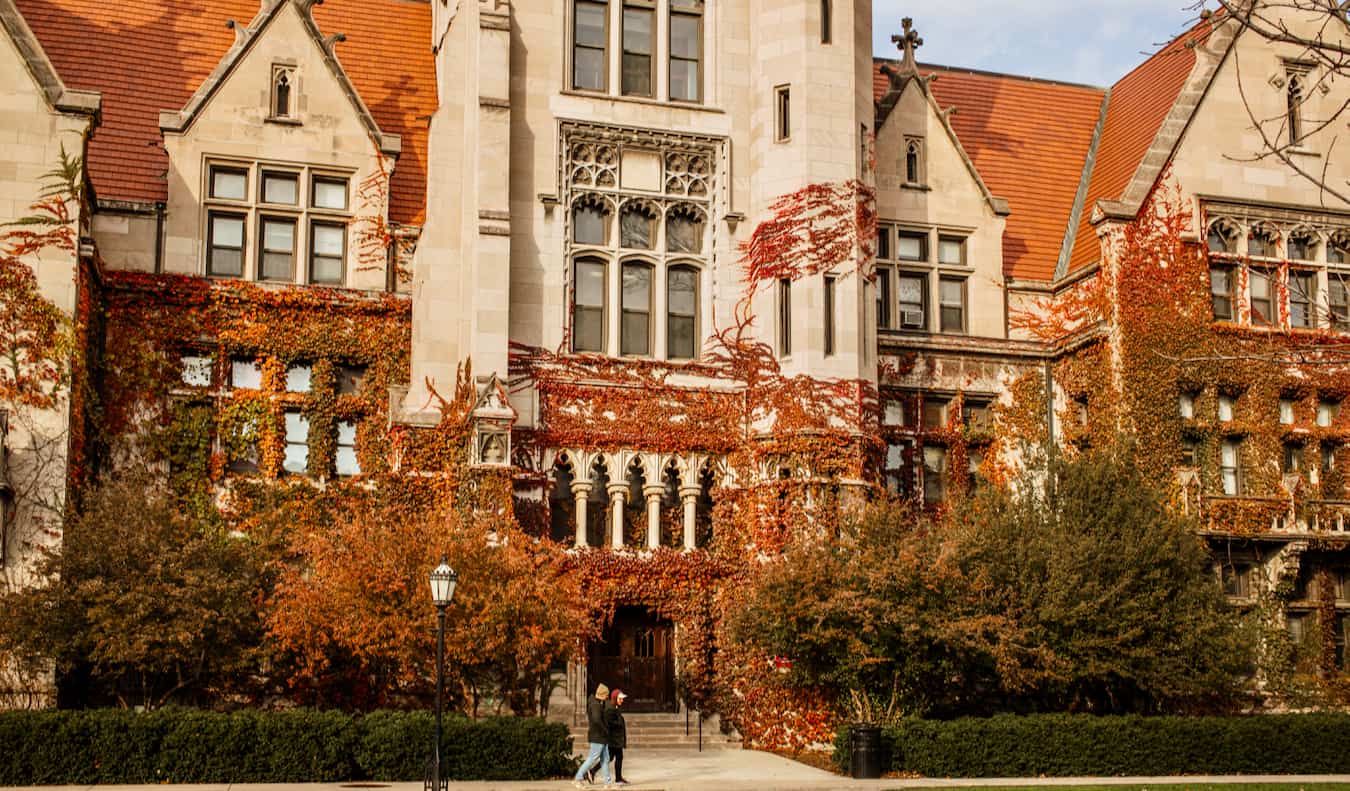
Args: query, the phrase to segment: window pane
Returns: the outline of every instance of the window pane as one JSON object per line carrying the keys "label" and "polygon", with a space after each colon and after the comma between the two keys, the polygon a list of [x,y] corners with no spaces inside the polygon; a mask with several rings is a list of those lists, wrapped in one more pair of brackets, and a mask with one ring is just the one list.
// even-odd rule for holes
{"label": "window pane", "polygon": [[1291,259],[1302,260],[1312,260],[1315,246],[1310,238],[1305,236],[1295,236],[1290,239],[1289,244],[1289,254]]}
{"label": "window pane", "polygon": [[702,224],[693,219],[679,215],[671,215],[668,220],[666,229],[667,237],[667,252],[696,253],[701,252],[702,230]]}
{"label": "window pane", "polygon": [[215,275],[238,277],[242,276],[243,268],[242,252],[238,250],[230,250],[214,249],[211,254],[210,274]]}
{"label": "window pane", "polygon": [[604,265],[593,261],[578,262],[576,269],[576,289],[575,300],[577,305],[593,307],[602,307],[604,303],[605,279]]}
{"label": "window pane", "polygon": [[901,233],[898,238],[897,253],[898,258],[909,260],[926,260],[926,236]]}
{"label": "window pane", "polygon": [[286,446],[283,462],[283,470],[289,473],[302,475],[306,473],[308,468],[308,444],[292,444],[288,442]]}
{"label": "window pane", "polygon": [[366,366],[340,365],[336,369],[337,379],[337,390],[340,395],[354,394],[358,392],[366,376]]}
{"label": "window pane", "polygon": [[361,470],[355,447],[344,447],[340,446],[336,449],[335,460],[336,473],[340,476],[350,476],[359,475]]}
{"label": "window pane", "polygon": [[695,15],[683,14],[672,14],[670,22],[671,26],[670,34],[671,56],[675,58],[696,61],[701,58],[701,18]]}
{"label": "window pane", "polygon": [[602,352],[603,338],[603,311],[598,308],[588,308],[577,306],[574,315],[574,351]]}
{"label": "window pane", "polygon": [[648,55],[652,54],[653,30],[653,11],[648,9],[634,8],[625,8],[623,26],[623,49],[625,53]]}
{"label": "window pane", "polygon": [[206,387],[212,384],[213,359],[209,356],[183,355],[181,359],[181,381],[187,385],[197,387]]}
{"label": "window pane", "polygon": [[347,184],[346,180],[315,179],[313,187],[313,206],[319,208],[343,210],[347,208]]}
{"label": "window pane", "polygon": [[1346,247],[1340,243],[1332,242],[1328,244],[1327,256],[1330,263],[1344,264],[1350,261],[1347,257]]}
{"label": "window pane", "polygon": [[337,432],[338,434],[337,443],[339,447],[354,447],[356,442],[356,424],[351,421],[340,421],[337,425]]}
{"label": "window pane", "polygon": [[247,172],[241,171],[213,168],[211,172],[211,197],[220,199],[235,200],[245,200],[247,193]]}
{"label": "window pane", "polygon": [[648,311],[650,308],[651,270],[648,266],[634,265],[627,265],[623,267],[622,279],[622,306],[626,310]]}
{"label": "window pane", "polygon": [[231,360],[231,384],[233,388],[250,389],[262,389],[262,374],[260,365],[256,360],[239,358]]}
{"label": "window pane", "polygon": [[879,226],[878,233],[877,258],[882,259],[891,259],[890,246],[890,236],[891,228],[888,226]]}
{"label": "window pane", "polygon": [[700,91],[699,62],[690,60],[672,59],[669,64],[670,82],[670,96],[672,100],[689,101],[700,101]]}
{"label": "window pane", "polygon": [[939,262],[945,264],[954,264],[958,265],[964,263],[964,240],[956,239],[942,238],[939,244]]}
{"label": "window pane", "polygon": [[668,356],[677,359],[691,359],[695,356],[695,319],[691,316],[681,316],[672,314],[669,318],[668,325]]}
{"label": "window pane", "polygon": [[959,280],[941,279],[941,300],[944,306],[960,306],[963,302],[964,282]]}
{"label": "window pane", "polygon": [[621,218],[621,245],[626,248],[639,249],[651,249],[653,220],[640,211],[629,209],[623,212]]}
{"label": "window pane", "polygon": [[886,269],[878,269],[876,273],[877,295],[877,316],[878,326],[883,329],[891,328],[891,302],[890,271]]}
{"label": "window pane", "polygon": [[624,310],[622,318],[622,337],[621,354],[628,355],[645,355],[649,353],[648,335],[649,335],[649,313]]}
{"label": "window pane", "polygon": [[964,330],[964,323],[961,309],[944,306],[941,309],[941,328],[943,332],[960,332]]}
{"label": "window pane", "polygon": [[622,63],[622,90],[625,95],[652,96],[651,58],[647,55],[639,55],[624,53]]}
{"label": "window pane", "polygon": [[288,253],[263,253],[261,278],[265,280],[288,281],[292,280],[294,276],[294,260],[292,255]]}
{"label": "window pane", "polygon": [[297,202],[297,177],[293,175],[268,173],[264,175],[264,202],[293,205]]}
{"label": "window pane", "polygon": [[294,247],[294,233],[295,225],[294,221],[272,220],[264,220],[263,227],[263,235],[264,249],[271,252],[291,252]]}
{"label": "window pane", "polygon": [[605,48],[605,35],[607,8],[604,3],[586,2],[578,2],[576,6],[575,28],[576,44],[590,47]]}
{"label": "window pane", "polygon": [[306,442],[308,438],[309,422],[305,416],[297,411],[285,412],[285,436],[288,443]]}
{"label": "window pane", "polygon": [[242,248],[244,235],[244,219],[239,217],[217,215],[212,217],[212,247]]}
{"label": "window pane", "polygon": [[313,251],[316,255],[325,256],[339,256],[343,255],[344,227],[338,226],[315,224],[313,232]]}
{"label": "window pane", "polygon": [[311,381],[312,367],[308,365],[292,365],[287,370],[286,391],[294,393],[308,393],[311,389]]}
{"label": "window pane", "polygon": [[601,245],[605,244],[605,214],[601,209],[591,206],[579,206],[574,210],[573,217],[574,222],[573,235],[574,242],[581,244]]}
{"label": "window pane", "polygon": [[693,269],[677,268],[669,271],[668,275],[669,287],[668,299],[670,312],[680,315],[694,316],[696,312],[697,299],[698,273]]}
{"label": "window pane", "polygon": [[312,259],[311,272],[311,279],[313,283],[336,284],[341,284],[343,277],[342,259],[338,258],[316,256]]}
{"label": "window pane", "polygon": [[600,49],[591,49],[578,47],[574,53],[574,75],[573,86],[578,89],[587,90],[603,90],[605,82],[605,52]]}

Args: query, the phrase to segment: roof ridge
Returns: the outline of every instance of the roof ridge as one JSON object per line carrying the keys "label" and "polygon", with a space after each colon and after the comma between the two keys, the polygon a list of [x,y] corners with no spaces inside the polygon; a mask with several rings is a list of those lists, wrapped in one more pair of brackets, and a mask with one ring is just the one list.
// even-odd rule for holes
{"label": "roof ridge", "polygon": [[[957,66],[924,62],[916,64],[920,70],[936,69],[973,75],[1004,78],[1040,84],[1045,84],[1087,89],[1098,91],[1105,91],[1108,87],[1084,83],[1080,83],[1050,78]],[[897,59],[873,56],[874,63],[886,64],[899,63]]]}

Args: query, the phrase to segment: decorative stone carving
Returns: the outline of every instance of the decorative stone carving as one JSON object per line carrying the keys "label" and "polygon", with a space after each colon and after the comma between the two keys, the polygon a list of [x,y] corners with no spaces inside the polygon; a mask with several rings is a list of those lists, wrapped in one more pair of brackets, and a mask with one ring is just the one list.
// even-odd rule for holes
{"label": "decorative stone carving", "polygon": [[512,463],[511,430],[517,417],[515,410],[510,406],[508,393],[497,377],[493,376],[480,391],[478,399],[470,417],[473,423],[472,444],[470,451],[470,462],[476,466],[499,467],[510,467]]}

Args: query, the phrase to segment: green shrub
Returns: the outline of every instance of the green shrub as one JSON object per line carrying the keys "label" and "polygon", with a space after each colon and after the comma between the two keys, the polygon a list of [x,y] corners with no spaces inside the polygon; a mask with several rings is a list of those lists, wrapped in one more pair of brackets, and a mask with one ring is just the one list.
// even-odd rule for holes
{"label": "green shrub", "polygon": [[[174,783],[289,783],[358,780],[415,781],[422,780],[434,731],[434,718],[426,712],[378,712],[363,716],[307,710],[276,712],[243,711],[229,714],[170,708],[144,714],[123,710],[0,712],[0,785],[68,785]],[[566,775],[575,768],[567,727],[533,718],[494,718],[474,720],[453,716],[445,718],[442,745],[442,773],[455,780],[504,779],[537,780]]]}
{"label": "green shrub", "polygon": [[[910,719],[883,729],[883,743],[893,771],[938,777],[1129,776],[1200,774],[1336,774],[1350,772],[1350,715],[1317,713],[1215,717],[1159,717],[1052,714],[1021,716],[1006,714],[985,719],[968,718],[946,721]],[[845,727],[836,737],[834,761],[843,770],[849,767],[849,730]]]}

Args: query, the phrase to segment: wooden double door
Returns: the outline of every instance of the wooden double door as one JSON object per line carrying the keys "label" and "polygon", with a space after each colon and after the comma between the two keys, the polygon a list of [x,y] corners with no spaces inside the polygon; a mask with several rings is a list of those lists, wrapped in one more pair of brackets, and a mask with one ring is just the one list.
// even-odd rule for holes
{"label": "wooden double door", "polygon": [[644,608],[620,607],[599,642],[592,645],[589,654],[587,688],[591,696],[599,683],[624,691],[628,695],[623,708],[636,712],[678,711],[675,687],[674,650],[674,627],[669,621],[657,618]]}

